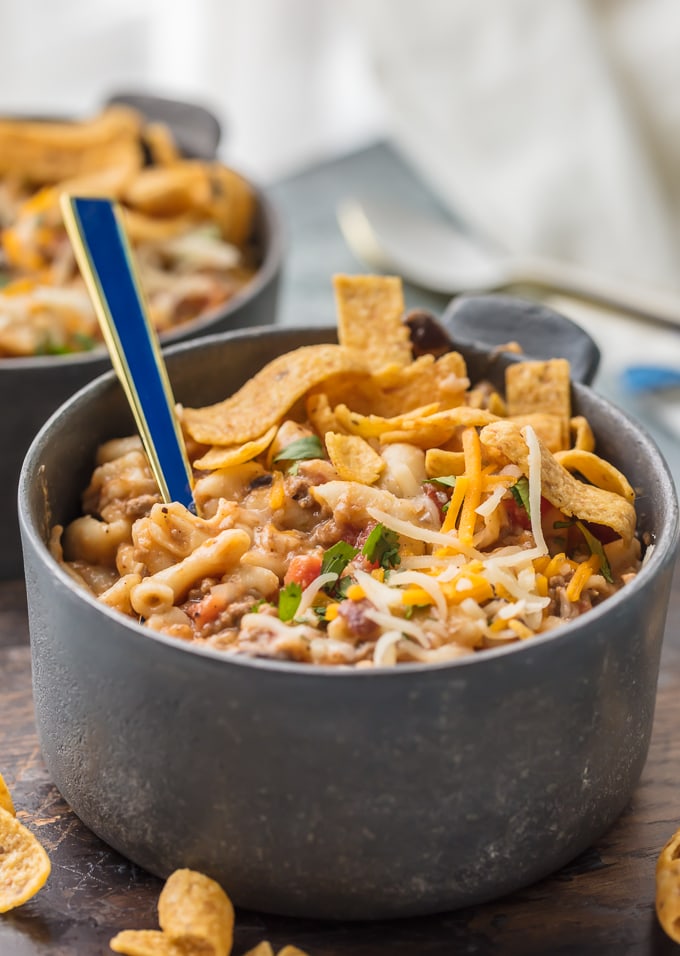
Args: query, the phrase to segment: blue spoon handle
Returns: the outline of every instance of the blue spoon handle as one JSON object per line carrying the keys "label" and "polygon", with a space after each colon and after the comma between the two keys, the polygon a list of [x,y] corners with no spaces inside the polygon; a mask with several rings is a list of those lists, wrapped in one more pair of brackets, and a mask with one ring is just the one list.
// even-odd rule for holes
{"label": "blue spoon handle", "polygon": [[174,399],[155,331],[148,318],[121,215],[115,203],[107,199],[75,197],[63,194],[61,200],[64,221],[81,272],[89,290],[113,364],[127,396],[154,474],[165,502],[178,501],[194,510],[192,475],[179,425],[174,412]]}
{"label": "blue spoon handle", "polygon": [[622,377],[622,382],[629,392],[640,393],[668,390],[680,388],[680,370],[671,367],[648,365],[632,365],[623,370]]}

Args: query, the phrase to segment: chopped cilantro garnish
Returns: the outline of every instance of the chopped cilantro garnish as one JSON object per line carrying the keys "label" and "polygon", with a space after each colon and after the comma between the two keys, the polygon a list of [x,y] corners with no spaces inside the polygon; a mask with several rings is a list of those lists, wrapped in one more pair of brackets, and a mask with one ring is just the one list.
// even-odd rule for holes
{"label": "chopped cilantro garnish", "polygon": [[312,459],[324,457],[322,444],[318,436],[311,435],[295,440],[285,447],[274,457],[274,461],[291,461]]}
{"label": "chopped cilantro garnish", "polygon": [[58,355],[64,355],[68,354],[73,350],[66,346],[59,344],[49,338],[36,348],[36,354],[53,356]]}
{"label": "chopped cilantro garnish", "polygon": [[294,618],[300,603],[302,592],[302,588],[300,584],[296,582],[291,582],[279,592],[278,611],[278,615],[281,621],[289,621]]}
{"label": "chopped cilantro garnish", "polygon": [[576,525],[581,531],[592,555],[597,555],[600,559],[600,570],[603,576],[609,583],[613,583],[613,578],[610,566],[602,544],[588,529],[581,520],[576,520]]}
{"label": "chopped cilantro garnish", "polygon": [[72,337],[80,349],[84,351],[92,350],[97,343],[93,337],[84,333],[78,332]]}
{"label": "chopped cilantro garnish", "polygon": [[348,589],[354,582],[350,575],[346,575],[339,578],[335,583],[328,586],[329,591],[331,591],[333,597],[339,600],[343,600],[346,598]]}
{"label": "chopped cilantro garnish", "polygon": [[529,483],[527,478],[523,476],[511,487],[511,491],[515,500],[519,506],[523,507],[527,513],[528,516],[531,517],[529,497]]}
{"label": "chopped cilantro garnish", "polygon": [[379,522],[371,531],[364,544],[362,554],[370,561],[378,564],[386,570],[398,566],[401,561],[398,548],[399,542],[397,533],[387,528]]}
{"label": "chopped cilantro garnish", "polygon": [[358,549],[341,540],[325,551],[322,559],[321,574],[330,573],[335,573],[339,576],[348,564],[358,553]]}
{"label": "chopped cilantro garnish", "polygon": [[434,477],[427,479],[430,483],[442,485],[443,486],[452,488],[455,487],[456,481],[456,476],[441,476],[439,477]]}

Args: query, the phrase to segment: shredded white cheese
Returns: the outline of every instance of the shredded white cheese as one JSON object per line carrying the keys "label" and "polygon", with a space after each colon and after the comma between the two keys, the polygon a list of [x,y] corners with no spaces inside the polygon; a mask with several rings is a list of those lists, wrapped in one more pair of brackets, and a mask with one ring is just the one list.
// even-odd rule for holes
{"label": "shredded white cheese", "polygon": [[394,666],[397,662],[397,645],[402,638],[401,632],[392,630],[383,633],[377,641],[374,650],[373,659],[375,666]]}
{"label": "shredded white cheese", "polygon": [[302,592],[299,604],[295,617],[302,617],[311,606],[314,599],[320,590],[329,583],[335,582],[338,578],[338,574],[334,572],[327,572],[317,576]]}
{"label": "shredded white cheese", "polygon": [[354,575],[358,584],[362,587],[369,601],[377,608],[387,614],[390,614],[390,607],[401,603],[401,597],[400,593],[388,585],[377,580],[370,574],[357,568]]}
{"label": "shredded white cheese", "polygon": [[541,522],[541,499],[542,495],[541,468],[541,451],[535,431],[531,426],[527,425],[524,429],[524,436],[528,447],[529,493],[530,516],[532,533],[540,555],[548,554],[548,549],[544,537]]}
{"label": "shredded white cheese", "polygon": [[474,511],[484,518],[488,517],[494,512],[501,500],[507,490],[507,486],[503,484],[499,483],[485,501],[480,504]]}
{"label": "shredded white cheese", "polygon": [[447,534],[431,530],[397,518],[385,512],[373,507],[369,507],[366,512],[375,520],[381,523],[386,527],[407,538],[457,550],[469,557],[483,558],[482,554],[475,549],[463,545],[456,534]]}
{"label": "shredded white cheese", "polygon": [[436,579],[429,575],[415,571],[405,571],[403,572],[392,572],[389,577],[389,585],[396,587],[405,584],[410,584],[418,586],[427,592],[432,598],[443,620],[447,615],[447,606],[445,597]]}
{"label": "shredded white cheese", "polygon": [[365,612],[368,618],[387,630],[393,630],[397,627],[400,632],[413,638],[424,647],[428,647],[430,643],[429,639],[421,626],[413,619],[409,620],[369,609]]}

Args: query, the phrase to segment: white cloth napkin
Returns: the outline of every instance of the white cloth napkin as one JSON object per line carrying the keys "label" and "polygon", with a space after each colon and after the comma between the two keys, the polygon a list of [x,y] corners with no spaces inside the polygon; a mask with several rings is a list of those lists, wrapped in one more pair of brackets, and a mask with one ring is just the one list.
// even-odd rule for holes
{"label": "white cloth napkin", "polygon": [[364,30],[390,114],[395,140],[452,211],[511,251],[548,255],[577,262],[603,273],[671,290],[680,289],[680,3],[673,0],[392,0],[358,0],[353,11]]}

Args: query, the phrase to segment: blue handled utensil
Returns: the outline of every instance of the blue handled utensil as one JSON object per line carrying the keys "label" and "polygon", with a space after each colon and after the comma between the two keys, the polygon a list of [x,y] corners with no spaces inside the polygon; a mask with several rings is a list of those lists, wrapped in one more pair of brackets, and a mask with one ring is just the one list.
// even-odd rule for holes
{"label": "blue handled utensil", "polygon": [[181,431],[174,410],[174,399],[155,330],[149,320],[120,210],[115,202],[105,198],[77,197],[62,193],[61,206],[66,229],[73,247],[75,256],[93,302],[112,361],[130,405],[153,472],[165,502],[177,501],[194,510],[192,473]]}
{"label": "blue handled utensil", "polygon": [[629,392],[636,393],[660,392],[680,388],[680,370],[671,367],[650,365],[633,365],[624,369],[621,376],[622,383]]}

